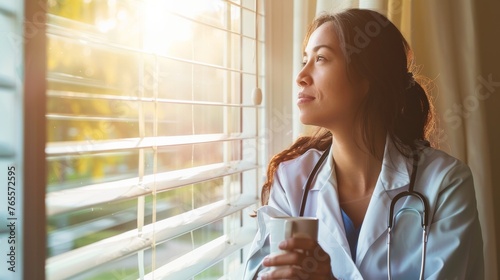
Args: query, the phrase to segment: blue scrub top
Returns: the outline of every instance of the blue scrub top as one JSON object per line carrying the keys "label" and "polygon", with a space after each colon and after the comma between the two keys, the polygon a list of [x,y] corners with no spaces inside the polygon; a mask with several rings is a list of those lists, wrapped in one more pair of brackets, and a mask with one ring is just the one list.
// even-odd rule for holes
{"label": "blue scrub top", "polygon": [[355,227],[352,221],[349,217],[344,211],[345,210],[341,209],[344,227],[346,232],[346,236],[348,241],[351,253],[352,259],[355,260],[359,234],[360,233],[361,225],[357,230]]}

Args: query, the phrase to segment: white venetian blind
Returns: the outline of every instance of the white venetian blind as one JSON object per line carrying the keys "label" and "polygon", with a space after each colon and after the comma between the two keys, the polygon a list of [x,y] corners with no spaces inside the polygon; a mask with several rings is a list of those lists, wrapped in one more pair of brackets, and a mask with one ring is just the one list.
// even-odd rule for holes
{"label": "white venetian blind", "polygon": [[247,222],[248,213],[254,209],[261,175],[261,140],[259,133],[263,105],[255,104],[254,91],[263,85],[264,15],[260,0],[89,0],[49,1],[47,24],[47,188],[46,193],[47,239],[46,279],[234,279],[242,260],[241,249],[252,240],[254,233],[253,222]]}

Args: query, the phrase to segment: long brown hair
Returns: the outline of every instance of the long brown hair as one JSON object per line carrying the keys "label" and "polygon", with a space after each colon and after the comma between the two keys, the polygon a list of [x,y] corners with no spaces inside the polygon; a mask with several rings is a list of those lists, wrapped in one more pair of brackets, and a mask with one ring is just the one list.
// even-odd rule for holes
{"label": "long brown hair", "polygon": [[[375,156],[374,138],[375,130],[380,126],[385,130],[400,152],[409,157],[416,140],[427,140],[433,127],[432,116],[432,105],[429,101],[425,88],[428,84],[423,77],[414,77],[413,53],[400,31],[384,16],[374,11],[359,9],[350,9],[336,14],[322,14],[315,19],[309,27],[303,42],[303,49],[307,44],[310,36],[317,28],[323,24],[331,22],[336,32],[341,48],[346,59],[346,70],[349,78],[356,75],[369,81],[369,91],[361,105],[358,114],[361,126],[363,144]],[[269,163],[266,181],[263,186],[261,196],[262,204],[267,204],[275,173],[280,163],[298,157],[311,148],[325,150],[332,142],[332,134],[325,129],[320,128],[314,135],[299,138],[288,148],[274,156]]]}

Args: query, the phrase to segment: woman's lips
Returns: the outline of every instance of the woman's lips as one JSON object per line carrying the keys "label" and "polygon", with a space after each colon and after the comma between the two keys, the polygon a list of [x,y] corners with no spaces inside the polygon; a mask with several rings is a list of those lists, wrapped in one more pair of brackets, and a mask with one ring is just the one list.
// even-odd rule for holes
{"label": "woman's lips", "polygon": [[297,105],[304,104],[311,102],[315,100],[315,97],[306,94],[300,93],[299,92],[297,103]]}

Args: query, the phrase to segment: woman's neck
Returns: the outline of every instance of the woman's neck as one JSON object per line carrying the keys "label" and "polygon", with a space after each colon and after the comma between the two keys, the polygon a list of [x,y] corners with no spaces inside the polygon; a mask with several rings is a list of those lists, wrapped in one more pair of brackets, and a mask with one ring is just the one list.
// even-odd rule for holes
{"label": "woman's neck", "polygon": [[363,142],[361,138],[349,135],[350,133],[346,135],[333,134],[332,149],[333,158],[335,163],[335,168],[338,186],[343,188],[341,193],[345,193],[350,198],[354,199],[358,197],[365,196],[372,192],[381,170],[382,162],[386,138],[384,133],[375,134],[373,146],[375,150],[371,151]]}
{"label": "woman's neck", "polygon": [[341,137],[341,135],[333,133],[332,146],[332,150],[337,182],[337,191],[339,198],[339,203],[344,212],[348,215],[356,228],[360,227],[364,219],[370,200],[381,170],[382,165],[382,161],[385,145],[385,137],[382,133],[374,138],[373,146],[375,150],[371,151],[364,144],[361,137]]}

